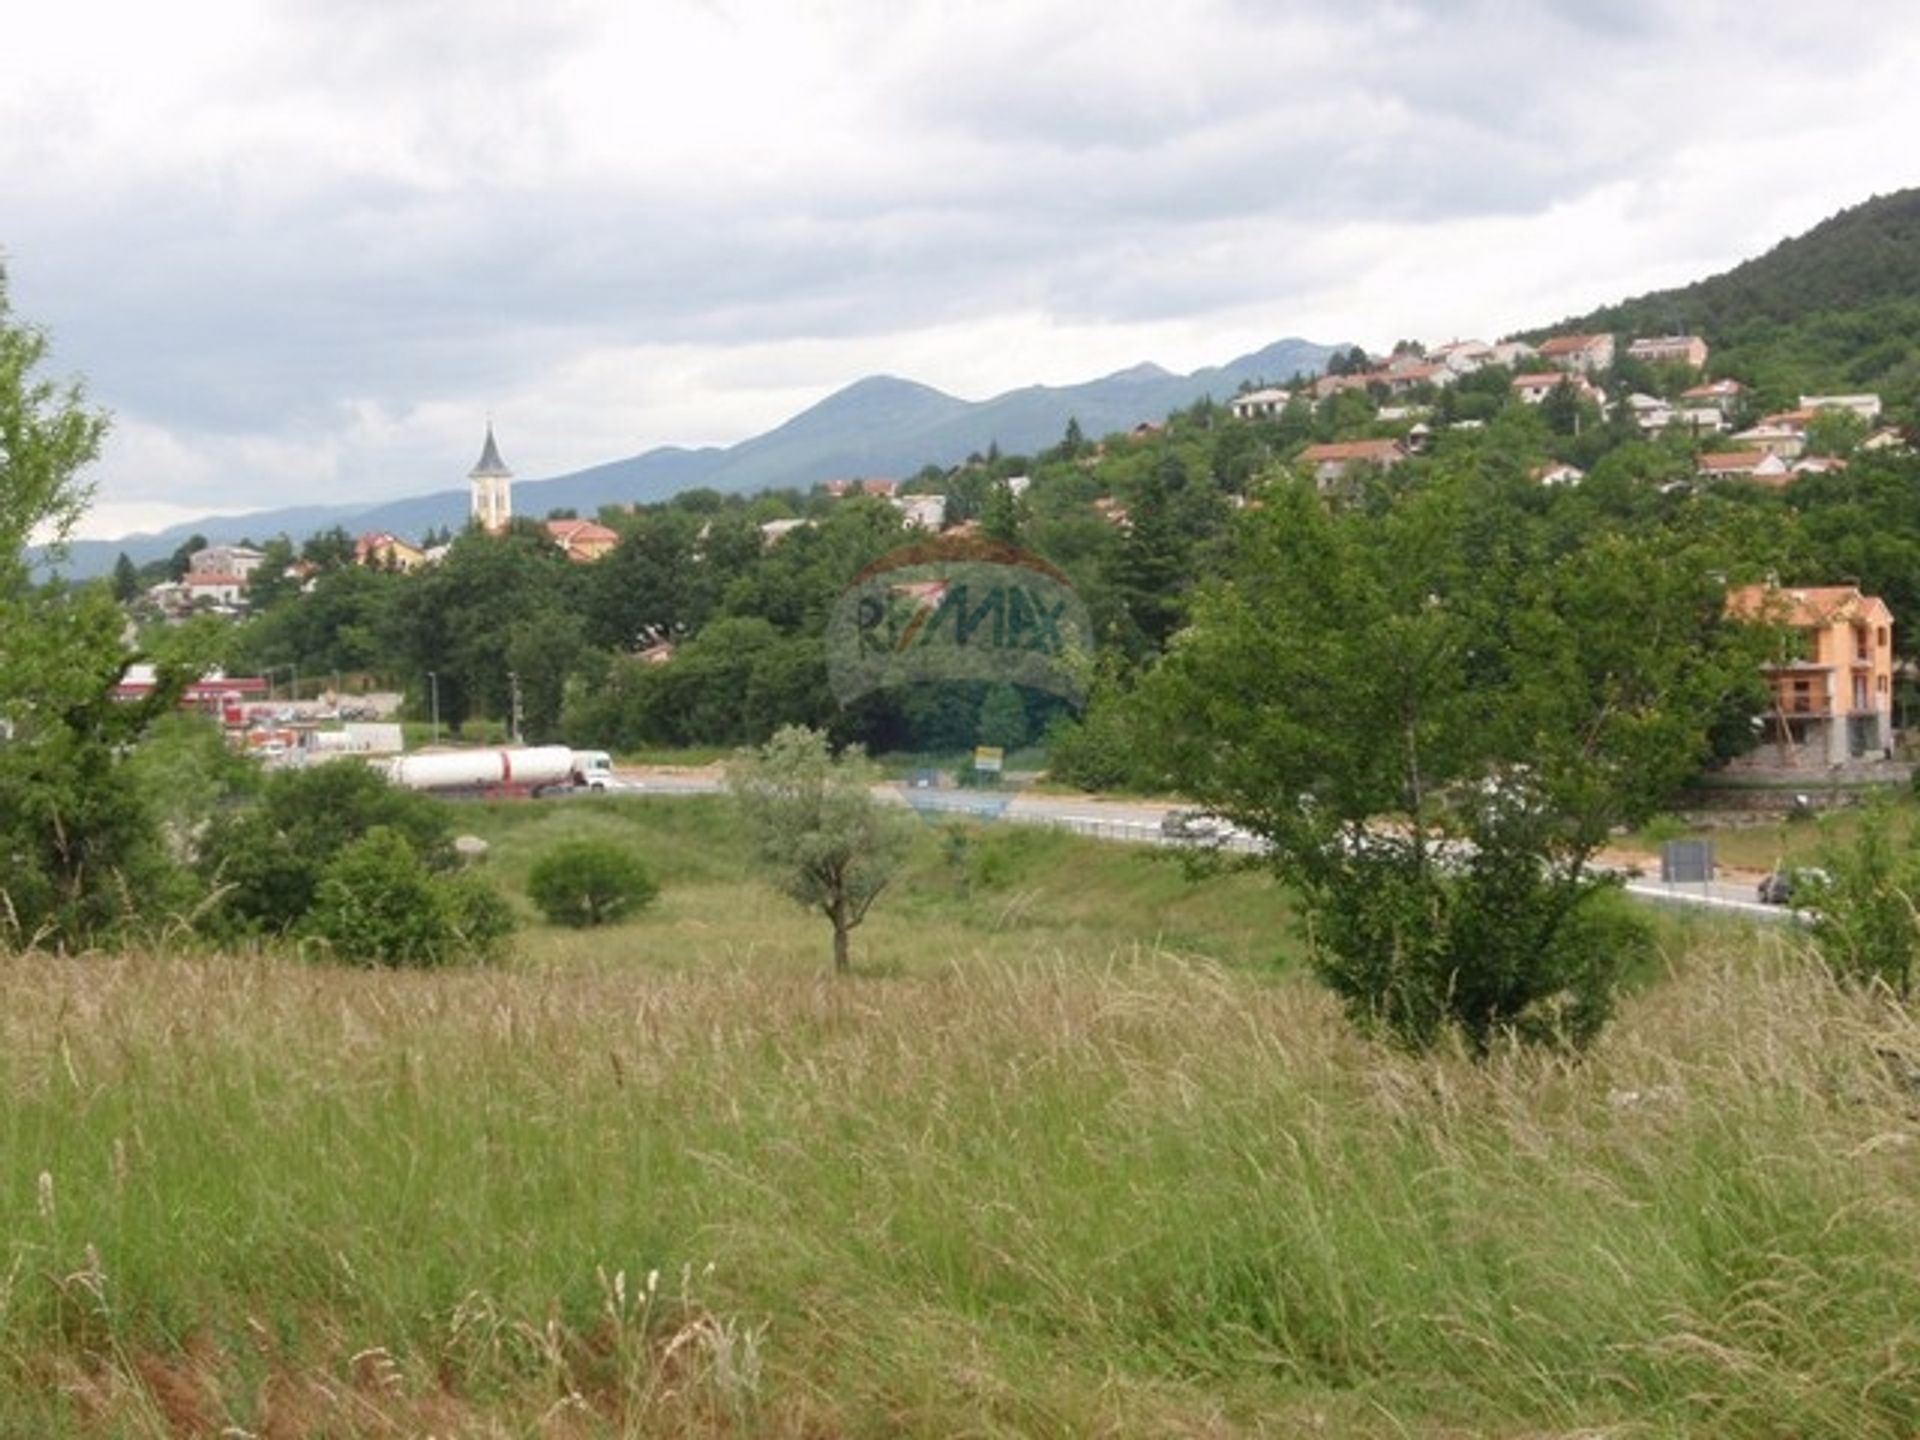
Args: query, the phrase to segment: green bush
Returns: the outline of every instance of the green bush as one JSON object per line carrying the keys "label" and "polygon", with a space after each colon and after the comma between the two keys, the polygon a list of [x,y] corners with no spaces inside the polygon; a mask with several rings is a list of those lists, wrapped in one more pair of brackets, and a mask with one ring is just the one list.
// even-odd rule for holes
{"label": "green bush", "polygon": [[519,925],[510,901],[498,888],[478,875],[470,872],[459,872],[436,880],[458,948],[472,959],[491,960],[505,953],[507,943]]}
{"label": "green bush", "polygon": [[302,928],[338,957],[355,963],[396,967],[432,967],[463,959],[485,959],[498,955],[512,929],[512,915],[503,897],[475,875],[440,877],[430,872],[403,833],[378,825],[343,850],[324,870]]}
{"label": "green bush", "polygon": [[1843,980],[1883,985],[1902,997],[1910,993],[1920,951],[1920,828],[1910,832],[1905,844],[1894,840],[1891,813],[1885,804],[1869,806],[1850,844],[1826,843],[1820,857],[1826,876],[1808,877],[1803,871],[1793,891],[1793,904],[1808,906],[1815,915],[1812,931],[1815,944],[1832,971]]}
{"label": "green bush", "polygon": [[581,928],[621,921],[645,907],[657,896],[656,884],[641,861],[628,850],[605,841],[582,840],[563,843],[546,852],[534,865],[528,879],[529,896],[549,922]]}
{"label": "green bush", "polygon": [[320,766],[275,772],[262,786],[258,803],[217,816],[200,842],[196,864],[207,884],[221,893],[219,903],[209,910],[203,925],[217,936],[286,932],[298,925],[314,903],[325,870],[344,850],[379,826],[405,837],[410,852],[432,872],[451,867],[450,818],[444,801],[394,787],[379,774],[354,760],[338,760]]}

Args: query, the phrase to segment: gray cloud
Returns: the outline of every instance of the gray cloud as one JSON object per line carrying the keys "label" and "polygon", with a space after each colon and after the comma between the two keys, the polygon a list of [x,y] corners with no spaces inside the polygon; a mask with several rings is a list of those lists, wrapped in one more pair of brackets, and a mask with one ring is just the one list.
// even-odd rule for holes
{"label": "gray cloud", "polygon": [[662,7],[650,28],[622,33],[618,6],[289,1],[247,42],[205,60],[178,89],[132,83],[123,99],[58,66],[0,94],[0,192],[18,199],[0,219],[21,309],[33,303],[106,400],[198,446],[212,437],[327,453],[341,483],[406,485],[381,456],[356,454],[347,418],[370,404],[388,417],[542,391],[589,355],[665,346],[718,355],[744,347],[854,342],[1035,316],[1033,323],[1116,331],[1191,322],[1290,297],[1307,313],[1398,249],[1421,255],[1472,227],[1525,223],[1532,246],[1573,246],[1607,264],[1607,237],[1549,224],[1607,194],[1692,238],[1708,231],[1689,207],[1728,200],[1680,165],[1723,153],[1755,166],[1792,116],[1785,82],[1769,79],[1778,113],[1731,112],[1699,89],[1700,69],[1770,75],[1785,45],[1812,86],[1879,85],[1844,14],[1707,6],[1474,4],[1058,3],[1005,10],[817,4],[804,15],[716,5]]}

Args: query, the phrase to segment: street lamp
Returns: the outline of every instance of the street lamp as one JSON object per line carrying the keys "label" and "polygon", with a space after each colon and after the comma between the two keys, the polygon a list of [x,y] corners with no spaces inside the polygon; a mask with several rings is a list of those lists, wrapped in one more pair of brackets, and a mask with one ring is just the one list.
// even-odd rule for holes
{"label": "street lamp", "polygon": [[437,745],[439,737],[439,715],[437,681],[437,676],[435,672],[428,670],[427,675],[430,687],[430,697],[432,732],[432,743]]}

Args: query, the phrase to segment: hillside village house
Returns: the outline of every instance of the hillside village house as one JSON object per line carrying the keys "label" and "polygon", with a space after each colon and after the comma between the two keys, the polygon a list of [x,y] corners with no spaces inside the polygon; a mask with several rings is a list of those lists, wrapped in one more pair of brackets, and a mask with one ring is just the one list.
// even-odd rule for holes
{"label": "hillside village house", "polygon": [[1504,341],[1489,346],[1489,363],[1517,369],[1522,364],[1536,359],[1538,353],[1533,346],[1523,341]]}
{"label": "hillside village house", "polygon": [[1704,367],[1710,350],[1704,340],[1697,336],[1681,335],[1674,336],[1638,338],[1630,342],[1627,352],[1630,358],[1653,364],[1683,364],[1695,369]]}
{"label": "hillside village house", "polygon": [[947,497],[943,494],[895,496],[891,502],[900,513],[907,527],[936,532],[943,528],[946,515]]}
{"label": "hillside village house", "polygon": [[1269,419],[1278,416],[1292,398],[1291,392],[1282,387],[1264,387],[1235,396],[1228,407],[1235,418],[1243,420]]}
{"label": "hillside village house", "polygon": [[1759,451],[1791,461],[1803,454],[1806,446],[1805,424],[1812,416],[1812,411],[1793,411],[1767,416],[1748,429],[1737,433],[1731,438],[1747,449]]}
{"label": "hillside village house", "polygon": [[1825,767],[1863,758],[1889,756],[1893,742],[1891,612],[1881,599],[1863,595],[1857,586],[1788,588],[1757,584],[1730,591],[1726,602],[1729,615],[1771,621],[1793,628],[1797,654],[1766,669],[1773,707],[1765,718],[1775,763],[1790,768]]}
{"label": "hillside village house", "polygon": [[1870,424],[1878,420],[1882,412],[1882,402],[1879,394],[1856,394],[1858,395],[1799,396],[1799,408],[1804,411],[1815,412],[1824,409],[1836,409],[1849,411]]}
{"label": "hillside village house", "polygon": [[148,588],[147,599],[169,617],[181,617],[195,610],[212,610],[218,613],[236,611],[245,605],[248,581],[246,576],[223,572],[189,572],[177,582],[164,582]]}
{"label": "hillside village house", "polygon": [[1614,363],[1616,342],[1611,334],[1586,335],[1572,334],[1552,337],[1542,342],[1537,351],[1540,360],[1570,370],[1588,374],[1608,369]]}
{"label": "hillside village house", "polygon": [[1657,432],[1675,421],[1676,413],[1668,401],[1636,391],[1627,397],[1625,404],[1637,427],[1644,432]]}
{"label": "hillside village house", "polygon": [[1683,404],[1690,407],[1713,408],[1726,416],[1743,404],[1747,389],[1741,382],[1731,379],[1719,379],[1693,386],[1683,391],[1680,397]]}
{"label": "hillside village house", "polygon": [[822,489],[832,498],[844,498],[851,495],[862,495],[891,499],[897,494],[900,483],[897,479],[875,477],[862,479],[836,479],[823,482]]}
{"label": "hillside village house", "polygon": [[1733,478],[1755,481],[1775,487],[1784,486],[1792,477],[1791,467],[1780,456],[1759,450],[1702,453],[1696,461],[1696,473],[1703,478]]}
{"label": "hillside village house", "polygon": [[1551,463],[1535,467],[1530,473],[1530,477],[1537,483],[1547,486],[1578,485],[1585,477],[1585,472],[1577,466],[1566,463]]}
{"label": "hillside village house", "polygon": [[210,545],[192,553],[188,558],[188,569],[191,574],[236,576],[243,580],[248,579],[266,560],[264,551],[243,545]]}
{"label": "hillside village house", "polygon": [[377,531],[363,533],[355,542],[355,563],[364,567],[377,567],[395,570],[405,573],[417,568],[425,561],[425,554],[420,548],[390,532]]}
{"label": "hillside village house", "polygon": [[1511,382],[1511,389],[1527,404],[1540,404],[1563,383],[1570,384],[1580,398],[1599,404],[1603,399],[1601,393],[1582,375],[1557,370],[1516,375]]}
{"label": "hillside village house", "polygon": [[1439,387],[1453,384],[1459,377],[1457,372],[1446,365],[1420,362],[1392,367],[1378,378],[1386,387],[1390,394],[1403,394],[1424,384]]}
{"label": "hillside village house", "polygon": [[618,545],[618,532],[596,522],[576,519],[551,519],[544,522],[544,528],[549,537],[569,559],[578,562],[589,562],[599,559]]}
{"label": "hillside village house", "polygon": [[1314,444],[1305,448],[1298,457],[1298,463],[1312,472],[1316,486],[1323,489],[1343,478],[1354,465],[1368,464],[1389,468],[1407,458],[1407,452],[1399,440],[1377,439]]}
{"label": "hillside village house", "polygon": [[1476,340],[1455,340],[1428,351],[1429,362],[1445,366],[1457,375],[1469,374],[1494,362],[1494,348]]}

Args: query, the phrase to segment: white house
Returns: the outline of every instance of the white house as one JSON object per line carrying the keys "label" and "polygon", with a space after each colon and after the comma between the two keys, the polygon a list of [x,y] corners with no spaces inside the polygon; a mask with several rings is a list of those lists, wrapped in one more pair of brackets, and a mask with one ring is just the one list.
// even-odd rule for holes
{"label": "white house", "polygon": [[907,527],[937,532],[944,527],[947,499],[946,495],[910,495],[893,497],[892,504],[901,512]]}
{"label": "white house", "polygon": [[237,608],[245,603],[247,580],[245,576],[228,573],[200,573],[190,572],[179,582],[182,592],[189,603],[208,605],[215,608]]}
{"label": "white house", "polygon": [[1511,388],[1525,403],[1540,404],[1563,383],[1570,383],[1580,398],[1597,402],[1601,399],[1600,394],[1582,375],[1558,370],[1517,375],[1511,381]]}
{"label": "white house", "polygon": [[1748,449],[1768,453],[1789,461],[1799,458],[1804,452],[1806,444],[1804,425],[1793,412],[1767,417],[1748,429],[1734,434],[1732,438]]}
{"label": "white house", "polygon": [[1469,374],[1493,362],[1493,348],[1477,340],[1455,340],[1431,350],[1428,357],[1431,362],[1443,365],[1457,375]]}
{"label": "white house", "polygon": [[1697,461],[1697,474],[1705,478],[1735,478],[1752,480],[1777,487],[1785,485],[1792,477],[1790,465],[1778,455],[1756,450],[1702,454]]}
{"label": "white house", "polygon": [[1669,403],[1657,397],[1635,392],[1627,397],[1625,404],[1635,423],[1642,431],[1653,432],[1663,429],[1675,420],[1675,413]]}
{"label": "white house", "polygon": [[1857,394],[1853,395],[1799,396],[1799,407],[1804,410],[1837,409],[1849,411],[1871,424],[1879,419],[1882,412],[1881,398],[1876,394]]}
{"label": "white house", "polygon": [[250,547],[238,545],[210,545],[192,553],[187,560],[190,572],[206,575],[230,575],[246,579],[263,564],[266,557],[263,551]]}
{"label": "white house", "polygon": [[1230,403],[1230,409],[1235,418],[1246,420],[1273,418],[1283,410],[1291,398],[1291,393],[1282,387],[1266,387],[1253,390],[1237,396]]}

